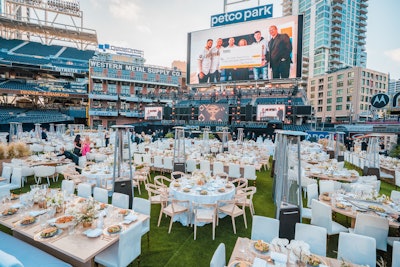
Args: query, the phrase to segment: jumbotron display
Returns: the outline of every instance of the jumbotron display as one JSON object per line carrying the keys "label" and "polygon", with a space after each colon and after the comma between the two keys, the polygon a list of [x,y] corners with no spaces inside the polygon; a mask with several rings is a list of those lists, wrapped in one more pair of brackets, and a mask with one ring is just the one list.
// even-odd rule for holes
{"label": "jumbotron display", "polygon": [[285,105],[258,105],[257,108],[257,113],[256,120],[259,121],[267,121],[274,120],[283,121],[285,116]]}
{"label": "jumbotron display", "polygon": [[190,85],[226,82],[257,80],[264,80],[294,78],[301,76],[301,63],[302,15],[298,16],[290,16],[272,19],[266,19],[247,22],[213,28],[195,32],[188,33],[188,54],[187,79]]}
{"label": "jumbotron display", "polygon": [[145,112],[144,119],[147,120],[161,120],[163,115],[163,108],[161,107],[145,107]]}
{"label": "jumbotron display", "polygon": [[227,105],[217,104],[203,104],[199,106],[199,113],[198,120],[201,121],[206,122],[210,121],[217,122],[227,122],[228,120],[228,111],[229,109]]}

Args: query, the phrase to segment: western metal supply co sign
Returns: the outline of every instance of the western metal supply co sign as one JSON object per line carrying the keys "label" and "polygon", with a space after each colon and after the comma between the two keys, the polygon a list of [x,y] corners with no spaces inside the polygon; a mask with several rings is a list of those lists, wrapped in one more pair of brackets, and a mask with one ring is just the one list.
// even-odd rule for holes
{"label": "western metal supply co sign", "polygon": [[211,16],[211,27],[226,25],[236,23],[249,21],[267,18],[271,18],[273,13],[273,4],[268,4],[270,5],[258,6],[258,7],[241,10],[225,13],[220,14]]}

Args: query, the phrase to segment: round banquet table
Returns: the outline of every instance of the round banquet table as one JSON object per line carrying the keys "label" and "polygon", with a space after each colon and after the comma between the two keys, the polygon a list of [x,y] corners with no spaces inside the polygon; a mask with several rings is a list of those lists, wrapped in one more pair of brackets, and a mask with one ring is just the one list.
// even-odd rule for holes
{"label": "round banquet table", "polygon": [[[170,185],[170,192],[173,197],[178,200],[189,200],[191,205],[190,209],[192,213],[192,203],[211,204],[217,203],[218,200],[229,200],[234,198],[235,192],[235,186],[231,183],[225,184],[225,181],[221,180],[214,180],[202,186],[196,185],[194,181],[190,179],[182,178],[179,182],[179,186],[177,186],[177,182],[172,182]],[[178,221],[182,223],[182,225],[187,226],[188,224],[187,218],[186,214],[180,214],[174,217],[174,221]],[[224,193],[218,190],[224,187]],[[219,215],[220,218],[224,217],[224,214]],[[199,227],[205,224],[198,224]],[[226,185],[231,186],[227,189]],[[206,190],[207,194],[201,194],[205,192]]]}

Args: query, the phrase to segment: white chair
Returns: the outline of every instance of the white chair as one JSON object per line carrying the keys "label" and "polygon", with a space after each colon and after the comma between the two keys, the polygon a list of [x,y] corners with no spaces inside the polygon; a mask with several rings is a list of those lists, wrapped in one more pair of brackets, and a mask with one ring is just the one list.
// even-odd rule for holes
{"label": "white chair", "polygon": [[5,166],[3,163],[2,175],[1,173],[1,178],[3,178],[6,180],[1,182],[0,181],[0,185],[9,184],[11,180],[12,171],[12,167],[10,166]]}
{"label": "white chair", "polygon": [[143,162],[142,154],[136,153],[134,155],[134,164],[137,165],[141,165]]}
{"label": "white chair", "polygon": [[200,171],[204,172],[205,174],[210,175],[211,173],[210,165],[210,161],[208,160],[201,160],[200,163]]}
{"label": "white chair", "polygon": [[215,175],[219,173],[223,173],[224,171],[224,166],[223,162],[217,161],[216,160],[213,164],[213,175]]}
{"label": "white chair", "polygon": [[394,190],[391,191],[391,195],[390,197],[393,201],[398,202],[400,202],[400,191]]}
{"label": "white chair", "polygon": [[228,173],[229,177],[234,179],[236,178],[240,178],[241,176],[240,169],[240,165],[235,163],[230,163],[229,166]]}
{"label": "white chair", "polygon": [[352,233],[343,233],[343,232],[339,234],[338,250],[337,259],[340,260],[344,260],[356,264],[363,265],[376,266],[376,242],[374,238],[366,236],[356,234]]}
{"label": "white chair", "polygon": [[12,196],[11,195],[10,188],[9,190],[8,186],[0,185],[0,202],[3,198],[8,197]]}
{"label": "white chair", "polygon": [[114,192],[112,196],[112,204],[113,206],[118,207],[124,209],[128,209],[129,207],[129,195],[121,193],[115,192]]}
{"label": "white chair", "polygon": [[50,178],[52,178],[54,183],[55,181],[56,183],[56,176],[55,178],[56,171],[54,166],[50,166],[40,165],[42,166],[38,166],[34,167],[34,176],[36,184],[40,184],[42,182],[42,178],[46,178],[47,180],[48,185],[50,185]]}
{"label": "white chair", "polygon": [[226,265],[226,253],[225,244],[221,242],[215,251],[212,258],[210,262],[210,267],[225,267]]}
{"label": "white chair", "polygon": [[11,177],[11,181],[9,185],[8,183],[8,187],[10,190],[19,189],[22,187],[22,168],[20,167],[14,167],[12,173]]}
{"label": "white chair", "polygon": [[150,167],[152,166],[151,155],[152,154],[145,153],[147,154],[143,154],[143,163],[148,166]]}
{"label": "white chair", "polygon": [[394,241],[393,245],[392,256],[392,266],[400,266],[400,242],[398,241]]}
{"label": "white chair", "polygon": [[279,235],[280,221],[277,219],[258,215],[254,215],[253,217],[251,233],[251,240],[262,240],[268,243],[270,243],[274,238],[279,237]]}
{"label": "white chair", "polygon": [[164,169],[163,161],[163,157],[159,155],[155,155],[157,156],[154,156],[154,160],[153,167],[154,170],[159,171],[163,173]]}
{"label": "white chair", "polygon": [[195,160],[193,159],[188,159],[186,162],[186,172],[191,173],[196,170],[197,167],[195,166],[197,165]]}
{"label": "white chair", "polygon": [[79,197],[88,198],[92,196],[92,188],[91,184],[87,183],[79,183],[77,187],[77,194]]}
{"label": "white chair", "polygon": [[212,235],[213,241],[215,238],[216,218],[217,214],[216,213],[217,208],[216,204],[208,204],[194,203],[192,204],[194,216],[194,240],[196,240],[197,230],[197,224],[200,223],[212,223]]}
{"label": "white chair", "polygon": [[327,241],[327,232],[325,228],[313,225],[300,223],[296,223],[295,230],[295,240],[301,240],[305,242],[310,245],[310,252],[322,256],[326,257]]}
{"label": "white chair", "polygon": [[69,195],[74,194],[75,189],[75,185],[74,181],[70,180],[64,180],[66,179],[62,180],[61,185],[61,190],[66,192]]}
{"label": "white chair", "polygon": [[94,259],[95,262],[104,266],[108,266],[123,267],[127,266],[138,257],[141,253],[141,223],[135,223],[120,234],[119,241],[114,244],[110,247],[96,255]]}
{"label": "white chair", "polygon": [[245,165],[244,168],[244,173],[243,178],[246,178],[248,180],[253,180],[255,181],[257,177],[256,174],[256,170],[254,165]]}
{"label": "white chair", "polygon": [[336,191],[334,189],[334,182],[331,180],[320,180],[319,183],[319,193],[321,194],[325,192],[332,192]]}
{"label": "white chair", "polygon": [[163,166],[163,170],[169,173],[171,173],[172,172],[174,167],[173,166],[173,158],[171,157],[165,157],[163,162],[164,162]]}
{"label": "white chair", "polygon": [[138,212],[142,214],[150,216],[149,217],[149,219],[146,220],[141,223],[142,227],[141,235],[147,234],[148,244],[149,247],[149,242],[150,236],[149,238],[150,224],[150,219],[151,206],[151,202],[148,200],[143,198],[135,197],[133,199],[132,205],[132,209],[136,212]]}
{"label": "white chair", "polygon": [[354,229],[350,229],[350,232],[357,234],[371,237],[376,240],[376,248],[383,251],[387,251],[387,242],[389,230],[389,223],[388,219],[380,216],[358,213],[356,217],[356,221],[355,224]]}
{"label": "white chair", "polygon": [[95,156],[95,162],[103,162],[107,159],[107,155],[103,154],[96,153]]}
{"label": "white chair", "polygon": [[317,200],[312,200],[312,204],[311,205],[312,209],[312,213],[311,224],[314,225],[318,226],[323,227],[327,230],[327,234],[329,235],[333,235],[338,234],[341,232],[348,232],[347,228],[332,220],[332,211],[331,206],[328,205]]}
{"label": "white chair", "polygon": [[313,199],[318,199],[318,184],[311,184],[307,186],[307,207],[311,207],[311,204]]}
{"label": "white chair", "polygon": [[98,201],[104,203],[108,204],[108,190],[100,187],[95,187],[93,190],[93,198]]}
{"label": "white chair", "polygon": [[395,170],[395,180],[396,190],[399,186],[400,188],[400,172],[399,170]]}

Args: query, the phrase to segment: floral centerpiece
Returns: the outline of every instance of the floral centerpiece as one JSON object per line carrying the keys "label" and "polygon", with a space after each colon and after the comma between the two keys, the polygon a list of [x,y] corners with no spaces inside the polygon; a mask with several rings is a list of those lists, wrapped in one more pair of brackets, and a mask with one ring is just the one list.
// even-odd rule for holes
{"label": "floral centerpiece", "polygon": [[64,193],[61,191],[60,191],[46,197],[47,207],[51,207],[55,208],[57,212],[60,212],[64,203]]}
{"label": "floral centerpiece", "polygon": [[206,183],[212,179],[213,178],[209,175],[208,175],[202,171],[194,171],[192,174],[193,179],[195,180],[197,185],[201,186],[206,184]]}
{"label": "floral centerpiece", "polygon": [[98,210],[96,207],[96,201],[91,197],[78,205],[75,210],[71,211],[75,216],[76,217],[78,222],[82,222],[84,226],[90,226],[95,218],[96,218]]}

